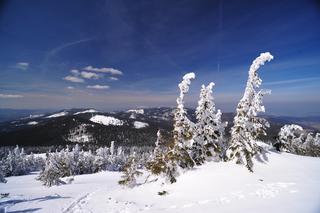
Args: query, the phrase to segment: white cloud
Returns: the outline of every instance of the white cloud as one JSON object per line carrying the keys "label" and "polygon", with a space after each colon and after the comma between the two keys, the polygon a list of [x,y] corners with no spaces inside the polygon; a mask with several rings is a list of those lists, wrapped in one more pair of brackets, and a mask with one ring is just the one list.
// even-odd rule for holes
{"label": "white cloud", "polygon": [[81,73],[76,69],[73,69],[69,71],[74,75],[77,76]]}
{"label": "white cloud", "polygon": [[75,88],[72,86],[69,86],[66,88],[71,90]]}
{"label": "white cloud", "polygon": [[75,83],[83,83],[84,81],[84,79],[74,76],[67,76],[63,78],[64,80],[69,81]]}
{"label": "white cloud", "polygon": [[0,98],[22,98],[23,96],[22,95],[10,94],[1,94],[0,92]]}
{"label": "white cloud", "polygon": [[122,71],[112,68],[103,68],[105,67],[99,68],[95,68],[91,66],[88,66],[82,69],[85,69],[83,70],[97,72],[108,73],[114,75],[121,75],[123,74]]}
{"label": "white cloud", "polygon": [[117,81],[119,79],[116,77],[109,77],[110,80]]}
{"label": "white cloud", "polygon": [[102,76],[97,74],[96,73],[83,71],[81,73],[81,77],[88,79],[98,79]]}
{"label": "white cloud", "polygon": [[88,85],[87,88],[92,89],[108,89],[111,87],[107,85]]}
{"label": "white cloud", "polygon": [[29,69],[28,68],[30,64],[27,62],[20,62],[16,64],[16,68],[23,70]]}

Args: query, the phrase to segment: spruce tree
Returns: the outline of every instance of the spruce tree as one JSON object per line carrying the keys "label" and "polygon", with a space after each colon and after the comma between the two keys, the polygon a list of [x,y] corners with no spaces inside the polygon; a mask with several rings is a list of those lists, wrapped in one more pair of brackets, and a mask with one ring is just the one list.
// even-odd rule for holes
{"label": "spruce tree", "polygon": [[1,165],[0,167],[0,183],[6,183],[7,182],[5,178],[5,176],[2,170]]}
{"label": "spruce tree", "polygon": [[174,142],[173,150],[171,150],[171,154],[174,155],[175,160],[178,165],[183,168],[192,168],[194,165],[194,163],[188,152],[190,143],[192,141],[194,128],[194,123],[189,120],[187,116],[187,113],[184,107],[184,98],[185,94],[189,91],[190,83],[191,85],[191,80],[195,78],[195,73],[189,73],[184,76],[182,82],[179,84],[180,94],[177,100],[177,108],[174,114],[174,128],[173,132]]}
{"label": "spruce tree", "polygon": [[230,142],[229,147],[226,154],[228,159],[235,159],[237,163],[244,164],[251,172],[253,165],[252,157],[259,152],[259,148],[255,142],[257,137],[261,134],[266,135],[265,129],[269,127],[269,123],[263,118],[257,116],[259,112],[266,112],[262,102],[263,96],[270,93],[270,91],[262,90],[258,90],[262,82],[258,75],[258,70],[264,63],[273,59],[273,56],[268,52],[261,54],[255,59],[250,67],[249,71],[249,75],[245,91],[243,97],[238,104],[236,112],[236,116],[234,117],[233,126],[231,129],[231,138]]}
{"label": "spruce tree", "polygon": [[134,154],[130,157],[129,158],[126,164],[124,165],[123,170],[123,174],[121,178],[122,178],[118,183],[121,185],[127,186],[131,188],[137,185],[136,180],[137,177],[142,175],[142,172],[138,171],[138,166],[135,157],[135,153],[132,153]]}
{"label": "spruce tree", "polygon": [[206,88],[203,84],[200,93],[200,97],[196,111],[197,124],[195,126],[195,133],[194,140],[192,148],[192,156],[195,162],[199,165],[203,163],[207,159],[220,160],[223,154],[224,150],[224,131],[226,124],[222,122],[221,117],[221,110],[216,111],[215,106],[214,99],[212,93],[212,91],[214,84],[212,81]]}
{"label": "spruce tree", "polygon": [[155,175],[159,175],[162,173],[166,173],[166,166],[165,157],[165,153],[161,147],[161,144],[165,144],[165,142],[162,135],[160,130],[158,130],[157,135],[157,139],[155,143],[155,147],[152,155],[150,160],[146,163],[146,167],[151,173]]}
{"label": "spruce tree", "polygon": [[302,145],[302,135],[303,129],[301,126],[293,124],[289,125],[284,125],[280,130],[278,134],[278,142],[280,147],[280,151],[285,151],[289,152],[296,153],[300,145]]}
{"label": "spruce tree", "polygon": [[63,184],[65,183],[59,178],[63,177],[63,174],[61,174],[61,166],[59,169],[58,157],[57,153],[47,154],[47,158],[45,167],[43,171],[39,174],[38,179],[39,180],[44,183],[42,184],[49,187],[50,187],[54,185],[58,185]]}

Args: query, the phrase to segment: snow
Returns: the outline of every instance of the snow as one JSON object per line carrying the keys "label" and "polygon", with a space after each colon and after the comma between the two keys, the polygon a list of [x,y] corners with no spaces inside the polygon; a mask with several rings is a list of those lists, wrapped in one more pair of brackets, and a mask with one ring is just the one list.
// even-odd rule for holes
{"label": "snow", "polygon": [[117,126],[121,126],[123,125],[123,121],[113,117],[109,116],[100,115],[97,115],[93,116],[90,120],[90,121],[101,124],[108,126],[111,125]]}
{"label": "snow", "polygon": [[[204,213],[219,212],[229,213],[233,212],[260,213],[267,213],[271,212],[278,213],[286,212],[295,213],[315,213],[320,212],[320,158],[306,157],[283,153],[270,152],[262,159],[255,159],[254,173],[250,173],[244,166],[237,165],[231,162],[211,162],[189,171],[179,176],[177,182],[173,184],[162,184],[162,181],[153,181],[154,177],[149,178],[148,183],[140,185],[134,188],[124,188],[116,184],[122,174],[115,172],[103,172],[95,174],[76,176],[73,184],[56,186],[49,188],[42,186],[40,182],[35,180],[36,174],[24,176],[7,178],[8,183],[0,185],[1,193],[10,192],[9,198],[0,199],[0,206],[7,207],[7,212],[94,212],[98,213],[103,212],[113,213],[118,212],[152,212],[189,213],[200,212]],[[167,191],[168,195],[158,196],[159,191]],[[138,183],[144,183],[144,178],[139,178]]]}
{"label": "snow", "polygon": [[149,126],[149,124],[144,122],[136,121],[134,121],[134,126],[137,130],[138,129],[144,128]]}
{"label": "snow", "polygon": [[90,110],[86,110],[74,113],[74,115],[82,114],[89,113],[96,113],[99,111],[92,109],[88,109]]}
{"label": "snow", "polygon": [[138,114],[144,114],[144,109],[130,109],[126,111],[128,112],[132,112]]}
{"label": "snow", "polygon": [[26,124],[31,125],[37,125],[39,123],[35,121],[31,121]]}
{"label": "snow", "polygon": [[45,117],[48,118],[53,118],[65,116],[69,113],[67,112],[58,112],[60,113],[53,114],[49,116]]}

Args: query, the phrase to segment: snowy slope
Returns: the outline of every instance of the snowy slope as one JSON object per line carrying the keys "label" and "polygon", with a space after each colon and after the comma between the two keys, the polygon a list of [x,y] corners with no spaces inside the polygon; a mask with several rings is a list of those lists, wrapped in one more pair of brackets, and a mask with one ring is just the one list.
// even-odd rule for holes
{"label": "snowy slope", "polygon": [[149,124],[144,122],[137,121],[133,121],[135,122],[133,123],[135,128],[138,129],[144,128],[149,126]]}
{"label": "snowy slope", "polygon": [[49,116],[45,117],[48,118],[55,118],[65,116],[69,113],[67,112],[58,112],[60,113],[53,114]]}
{"label": "snowy slope", "polygon": [[[50,188],[43,187],[38,181],[34,180],[35,175],[31,175],[19,177],[10,177],[7,184],[1,184],[1,193],[10,191],[10,199],[0,201],[2,206],[8,206],[8,211],[24,211],[31,210],[39,212],[155,212],[189,213],[224,212],[267,213],[271,212],[280,213],[285,212],[296,213],[315,213],[320,212],[320,158],[305,157],[288,154],[269,153],[263,159],[255,160],[254,173],[248,172],[246,168],[229,162],[216,163],[212,162],[199,167],[180,176],[176,184],[162,185],[160,181],[144,184],[132,189],[123,188],[117,185],[120,175],[116,172],[105,172],[89,175],[76,176],[74,182],[70,185],[57,186]],[[161,197],[156,193],[164,190],[169,194]],[[145,180],[141,179],[141,183]]]}
{"label": "snowy slope", "polygon": [[94,109],[88,109],[90,110],[86,110],[74,113],[74,115],[76,115],[88,113],[97,113],[98,111]]}
{"label": "snowy slope", "polygon": [[116,118],[109,116],[100,115],[97,115],[93,116],[90,120],[90,121],[101,124],[108,126],[108,125],[121,126],[123,125],[123,121],[120,120]]}

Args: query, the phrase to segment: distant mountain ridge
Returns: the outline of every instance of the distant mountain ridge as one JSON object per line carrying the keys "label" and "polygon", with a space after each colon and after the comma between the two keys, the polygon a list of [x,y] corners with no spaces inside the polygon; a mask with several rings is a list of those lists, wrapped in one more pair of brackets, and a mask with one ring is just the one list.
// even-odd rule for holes
{"label": "distant mountain ridge", "polygon": [[[110,145],[111,141],[115,141],[117,145],[131,146],[132,145],[153,145],[156,139],[156,133],[158,129],[162,129],[169,139],[173,123],[173,114],[174,108],[164,107],[158,108],[149,108],[137,109],[115,112],[101,112],[97,110],[88,108],[74,109],[63,110],[49,113],[38,111],[24,111],[22,117],[0,123],[0,136],[1,146],[12,146],[16,144],[26,146],[40,146],[63,145],[75,143],[87,143],[99,145]],[[298,118],[283,116],[271,116],[265,115],[264,117],[270,122],[271,126],[268,130],[268,136],[261,139],[266,140],[273,140],[282,126],[286,124],[296,123],[311,131],[317,131],[317,124],[320,128],[320,117],[314,117]],[[228,126],[226,132],[227,137],[233,120],[234,113],[223,113],[222,119],[228,122]],[[187,109],[188,115],[191,120],[195,121],[195,109]],[[36,113],[27,115],[29,112]]]}

